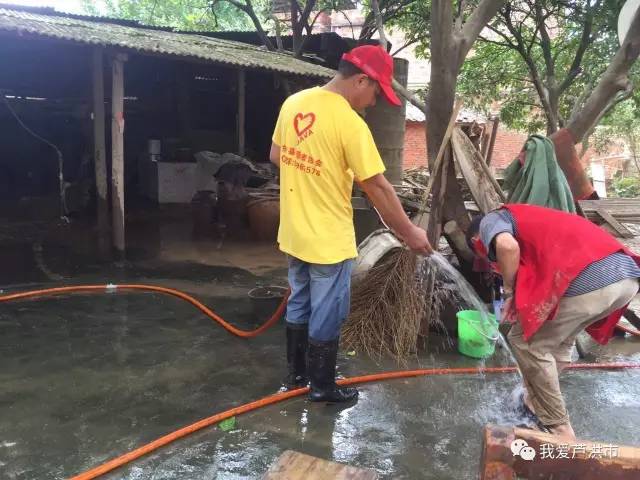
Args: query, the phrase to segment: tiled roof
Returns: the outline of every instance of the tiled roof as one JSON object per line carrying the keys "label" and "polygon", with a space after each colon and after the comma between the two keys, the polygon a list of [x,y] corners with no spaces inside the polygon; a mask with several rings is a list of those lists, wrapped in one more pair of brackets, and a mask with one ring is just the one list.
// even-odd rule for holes
{"label": "tiled roof", "polygon": [[93,20],[89,17],[43,13],[37,10],[31,10],[0,4],[0,33],[10,33],[70,41],[85,44],[119,48],[125,51],[168,56],[186,59],[197,59],[231,66],[252,68],[299,75],[327,78],[334,74],[332,70],[296,59],[287,54],[268,51],[264,48],[239,42],[193,34],[176,33],[159,29],[123,25],[115,20],[111,23],[102,18]]}
{"label": "tiled roof", "polygon": [[[482,124],[487,122],[487,118],[483,115],[477,112],[463,108],[458,115],[457,123],[469,123],[474,122]],[[412,104],[407,101],[406,108],[406,112],[405,117],[407,121],[420,123],[425,122],[425,116],[423,112]]]}

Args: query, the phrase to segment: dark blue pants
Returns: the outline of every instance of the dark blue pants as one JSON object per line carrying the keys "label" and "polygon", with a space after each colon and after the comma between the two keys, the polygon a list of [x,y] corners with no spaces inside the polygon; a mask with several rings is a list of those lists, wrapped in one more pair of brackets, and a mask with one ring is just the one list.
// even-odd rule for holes
{"label": "dark blue pants", "polygon": [[308,324],[310,339],[318,341],[328,341],[335,340],[339,335],[341,327],[349,312],[350,304],[350,289],[353,260],[349,259],[335,264],[315,264],[306,262],[288,255],[289,270],[288,277],[291,292],[288,302],[286,316],[287,322],[294,324]]}

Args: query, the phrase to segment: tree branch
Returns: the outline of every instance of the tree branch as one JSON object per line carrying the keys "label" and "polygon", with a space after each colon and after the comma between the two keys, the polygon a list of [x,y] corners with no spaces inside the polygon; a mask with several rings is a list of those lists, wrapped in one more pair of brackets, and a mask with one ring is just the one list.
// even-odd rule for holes
{"label": "tree branch", "polygon": [[245,0],[244,4],[236,0],[214,0],[211,4],[212,11],[216,4],[222,1],[226,1],[249,16],[261,40],[267,49],[271,51],[276,51],[276,48],[268,37],[263,27],[254,10],[251,0]]}
{"label": "tree branch", "polygon": [[536,23],[537,28],[540,33],[540,45],[542,49],[546,67],[546,76],[549,82],[549,88],[555,88],[555,64],[553,60],[551,49],[551,40],[545,24],[546,18],[542,11],[542,5],[540,1],[535,1],[534,4]]}
{"label": "tree branch", "polygon": [[406,48],[418,42],[419,40],[415,38],[410,38],[410,39],[406,41],[403,45],[395,50],[391,55],[394,56]]}
{"label": "tree branch", "polygon": [[412,104],[421,110],[426,116],[427,110],[426,104],[417,98],[414,94],[409,91],[403,86],[395,79],[392,80],[392,86],[396,92]]}
{"label": "tree branch", "polygon": [[603,117],[609,113],[616,106],[620,103],[628,99],[632,96],[633,92],[632,90],[628,90],[620,93],[610,101],[608,105],[603,109],[593,122],[593,123],[589,129],[584,135],[582,139],[582,143],[587,142],[588,146],[588,140],[591,135]]}
{"label": "tree branch", "polygon": [[379,35],[379,42],[383,49],[387,51],[388,42],[384,31],[383,22],[378,1],[379,0],[371,0],[371,5],[375,20],[376,20],[376,25]]}
{"label": "tree branch", "polygon": [[[305,26],[308,35],[311,35],[311,32],[320,15],[331,10],[330,8],[323,8],[318,11],[314,16],[311,22],[307,22]],[[351,27],[353,31],[353,25],[349,22],[351,26]],[[343,14],[345,12],[339,11]]]}
{"label": "tree branch", "polygon": [[495,15],[505,0],[481,0],[480,4],[476,7],[466,23],[462,28],[460,38],[458,43],[459,47],[458,54],[458,68],[461,67],[470,49],[482,30]]}
{"label": "tree branch", "polygon": [[154,15],[157,4],[157,0],[154,0],[151,11],[148,18],[147,23],[150,25],[154,25],[153,20]]}
{"label": "tree branch", "polygon": [[281,28],[280,19],[275,15],[271,15],[271,17],[275,24],[275,30],[277,49],[279,52],[283,52],[284,50],[281,34]]}
{"label": "tree branch", "polygon": [[602,112],[607,109],[611,102],[620,91],[629,92],[632,88],[628,75],[630,69],[640,54],[640,12],[637,11],[622,45],[613,58],[609,66],[591,95],[590,95],[581,111],[572,116],[569,121],[567,127],[571,132],[576,143],[581,141],[584,136],[600,120]]}
{"label": "tree branch", "polygon": [[[480,35],[478,38],[483,42],[492,44],[507,48],[516,50],[517,49],[516,45],[515,45],[509,41],[501,42],[489,39]],[[503,38],[509,39],[508,38],[510,37],[503,36]],[[493,30],[492,26],[487,28]]]}
{"label": "tree branch", "polygon": [[459,31],[463,28],[462,27],[464,20],[464,11],[466,7],[466,0],[459,0],[458,5],[458,9],[454,23],[455,23],[455,28],[458,32]]}
{"label": "tree branch", "polygon": [[581,65],[584,54],[593,41],[593,37],[591,35],[593,24],[594,11],[600,7],[600,0],[598,0],[593,7],[588,7],[586,14],[585,22],[579,45],[567,75],[557,90],[560,95],[570,86],[581,71]]}
{"label": "tree branch", "polygon": [[510,12],[507,11],[502,13],[507,28],[513,35],[517,42],[515,50],[517,51],[525,62],[530,73],[531,78],[543,108],[548,125],[555,125],[556,121],[554,111],[549,99],[548,92],[541,78],[534,60],[529,52],[527,52],[522,35],[521,30],[515,27],[512,22]]}
{"label": "tree branch", "polygon": [[351,31],[352,39],[356,40],[355,39],[355,32],[353,23],[349,17],[344,11],[340,9],[341,10],[337,10],[337,12],[341,13],[344,17],[348,23],[350,27]]}
{"label": "tree branch", "polygon": [[[307,23],[311,13],[316,4],[316,0],[307,0],[304,10],[301,12],[300,21],[304,23]],[[291,0],[296,2],[297,5],[297,0]],[[298,6],[299,8],[299,3]]]}

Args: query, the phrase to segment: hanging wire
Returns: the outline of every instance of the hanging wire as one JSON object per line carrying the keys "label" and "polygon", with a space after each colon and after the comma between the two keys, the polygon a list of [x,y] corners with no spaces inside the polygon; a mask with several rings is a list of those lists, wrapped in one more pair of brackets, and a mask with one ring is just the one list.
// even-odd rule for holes
{"label": "hanging wire", "polygon": [[64,180],[63,167],[64,165],[62,152],[60,150],[56,145],[39,135],[29,128],[21,119],[15,111],[4,94],[2,94],[2,99],[11,114],[22,128],[35,138],[49,146],[55,151],[58,159],[58,174],[59,184],[60,206],[60,215],[63,220],[68,221],[67,215],[68,214],[65,197],[65,191],[66,189]]}

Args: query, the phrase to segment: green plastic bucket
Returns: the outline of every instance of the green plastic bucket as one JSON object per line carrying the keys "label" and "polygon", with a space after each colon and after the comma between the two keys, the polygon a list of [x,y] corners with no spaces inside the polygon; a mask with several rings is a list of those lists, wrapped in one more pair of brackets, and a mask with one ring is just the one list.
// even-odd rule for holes
{"label": "green plastic bucket", "polygon": [[498,324],[493,314],[488,313],[487,318],[483,320],[480,312],[473,310],[465,310],[457,312],[458,328],[458,351],[467,356],[475,358],[485,358],[491,356],[495,350],[495,345],[499,335]]}

